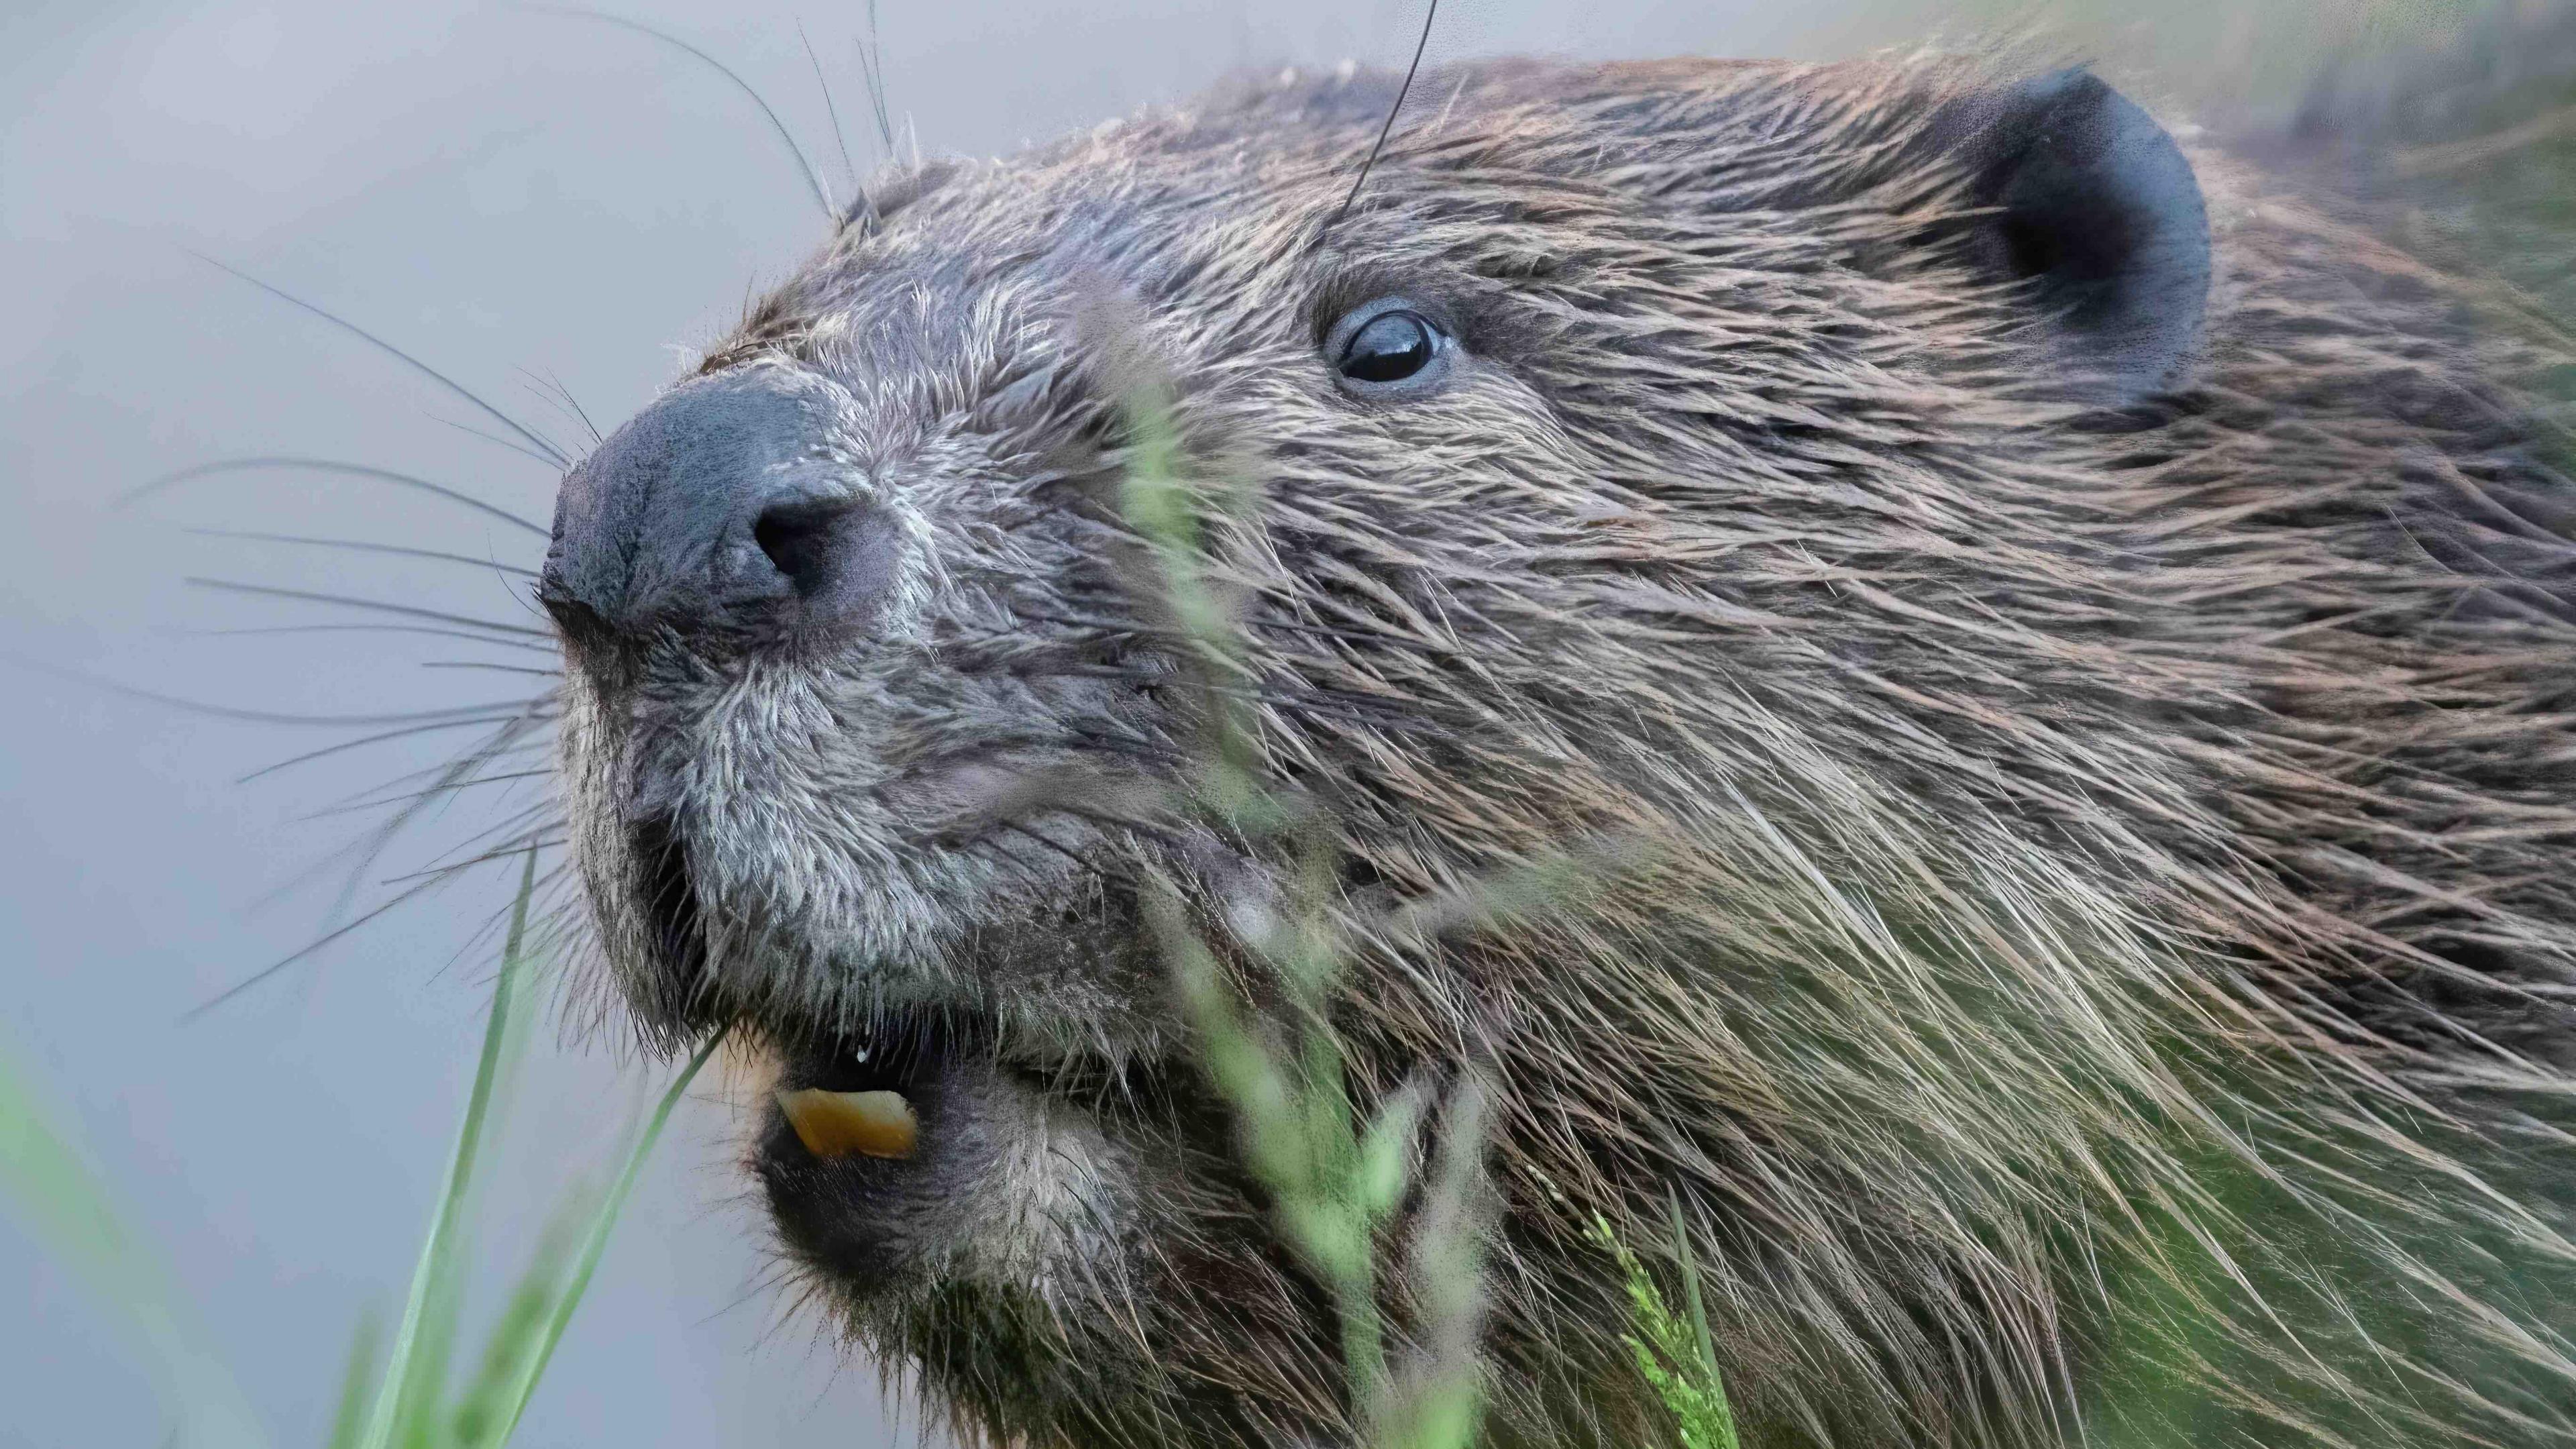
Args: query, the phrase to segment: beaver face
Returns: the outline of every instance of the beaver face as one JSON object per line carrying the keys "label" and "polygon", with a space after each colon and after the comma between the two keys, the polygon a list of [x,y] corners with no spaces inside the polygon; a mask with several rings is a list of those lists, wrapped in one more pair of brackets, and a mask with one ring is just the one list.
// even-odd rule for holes
{"label": "beaver face", "polygon": [[[820,1158],[774,1113],[756,1154],[782,1233],[880,1343],[952,1367],[1022,1299],[1055,1314],[1210,1293],[1210,1279],[1281,1300],[1266,1372],[1168,1364],[1153,1396],[1181,1395],[1191,1374],[1261,1396],[1219,1415],[1327,1422],[1332,1382],[1308,1304],[1247,1225],[1222,1121],[1193,1082],[1132,892],[1145,866],[1201,877],[1253,866],[1071,801],[1168,776],[1186,736],[1160,692],[1169,664],[1121,568],[1131,546],[1115,515],[1125,358],[1167,387],[1194,458],[1257,486],[1266,511],[1244,552],[1281,772],[1333,802],[1349,855],[1382,892],[1418,894],[1579,833],[1646,823],[1634,802],[1677,740],[1615,630],[1649,617],[1710,632],[1708,667],[1758,674],[1719,639],[1766,606],[1728,510],[1786,487],[1846,521],[1904,491],[1805,442],[1816,418],[1871,392],[1930,387],[1884,289],[1932,276],[1989,289],[2026,326],[2031,276],[2133,327],[2112,287],[2176,285],[2118,261],[1975,271],[1992,236],[1960,219],[1999,183],[1968,151],[2012,151],[1993,120],[1928,87],[1901,97],[1910,163],[1745,182],[1710,169],[1686,199],[1594,149],[1600,132],[1649,102],[1707,108],[1677,136],[1737,143],[1785,124],[1831,125],[1802,87],[1863,77],[1679,71],[1451,78],[1445,117],[1390,155],[1358,207],[1337,221],[1354,151],[1389,99],[1382,81],[1246,94],[1204,115],[1136,124],[1024,163],[941,169],[856,221],[701,370],[621,429],[565,479],[543,586],[569,661],[564,766],[581,859],[608,956],[641,1023],[671,1041],[743,1018],[777,1047],[785,1088],[899,1092],[919,1123],[909,1155]],[[1909,253],[1867,261],[1829,206],[1913,213]],[[1482,1035],[1487,1007],[1380,1001],[1434,1041]],[[1681,426],[1718,445],[1699,478],[1654,457],[1653,428]],[[2206,276],[2190,208],[2166,225],[2187,308]],[[2172,338],[2100,348],[2113,376],[2169,365]],[[2072,82],[2094,131],[2133,114],[2094,82]],[[1556,700],[1603,718],[1604,741],[1570,736]],[[2131,164],[2100,138],[2061,169]],[[2049,219],[2026,207],[2023,246],[2055,247]]]}
{"label": "beaver face", "polygon": [[[1164,392],[1191,469],[1259,499],[1215,546],[1243,593],[1267,769],[1335,821],[1353,899],[1419,899],[1576,839],[1645,837],[1655,868],[1515,937],[1385,949],[1363,961],[1349,1029],[1369,1084],[1476,1055],[1505,1086],[1494,1159],[1511,1226],[1495,1299],[1498,1433],[1572,1443],[1641,1432],[1595,1392],[1619,1363],[1614,1290],[1580,1239],[1592,1211],[1656,1225],[1676,1192],[1703,1247],[1740,1414],[1820,1439],[2003,1443],[2055,1422],[2085,1318],[2050,1285],[2092,1274],[2207,1086],[2146,1046],[2213,1007],[2185,983],[2291,916],[2211,740],[2260,693],[2288,635],[2317,613],[2264,583],[2341,576],[2332,550],[2256,535],[2201,459],[2247,441],[2173,401],[2207,343],[2210,233],[2193,167],[2141,111],[2082,75],[2003,83],[1951,65],[1815,69],[1679,63],[1573,72],[1509,66],[1426,81],[1427,102],[1345,215],[1352,171],[1391,99],[1382,78],[1237,92],[1017,161],[935,167],[881,196],[708,360],[566,476],[541,592],[565,641],[565,788],[600,939],[636,1020],[667,1043],[739,1020],[776,1049],[785,1088],[899,1093],[919,1128],[908,1154],[819,1156],[775,1113],[754,1154],[781,1232],[873,1346],[919,1363],[931,1388],[991,1434],[1050,1444],[1249,1444],[1338,1435],[1337,1374],[1314,1292],[1268,1243],[1136,918],[1147,871],[1257,898],[1262,865],[1147,808],[1192,738],[1116,501],[1134,389]],[[2139,530],[2162,496],[2209,501],[2202,533]],[[2034,1202],[2100,1229],[2037,1231]]]}

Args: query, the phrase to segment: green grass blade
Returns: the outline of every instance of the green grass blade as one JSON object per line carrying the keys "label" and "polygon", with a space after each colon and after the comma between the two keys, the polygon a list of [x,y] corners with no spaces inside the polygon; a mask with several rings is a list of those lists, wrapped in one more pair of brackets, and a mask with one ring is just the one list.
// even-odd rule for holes
{"label": "green grass blade", "polygon": [[599,1194],[586,1186],[571,1189],[559,1201],[487,1341],[480,1368],[448,1417],[453,1443],[460,1449],[496,1449],[522,1380],[537,1355],[574,1258],[577,1229],[598,1208]]}
{"label": "green grass blade", "polygon": [[446,1190],[435,1210],[385,1372],[362,1443],[364,1449],[392,1449],[406,1407],[420,1403],[429,1359],[443,1360],[443,1341],[452,1331],[453,1291],[459,1272],[456,1243],[484,1127],[508,1042],[517,979],[522,968],[527,918],[534,891],[535,853],[531,848],[525,862],[467,1109],[451,1154]]}
{"label": "green grass blade", "polygon": [[446,1449],[441,1409],[461,1327],[463,1290],[469,1257],[462,1224],[449,1248],[449,1261],[457,1267],[434,1277],[393,1418],[392,1443],[399,1449]]}
{"label": "green grass blade", "polygon": [[1678,1190],[1668,1194],[1669,1214],[1694,1341],[1702,1367],[1713,1383],[1719,1381],[1720,1369],[1712,1332],[1706,1313],[1694,1249],[1679,1200]]}
{"label": "green grass blade", "polygon": [[373,1310],[362,1315],[353,1333],[327,1449],[355,1449],[366,1424],[367,1397],[381,1326]]}
{"label": "green grass blade", "polygon": [[556,1300],[534,1355],[530,1357],[507,1403],[497,1444],[507,1443],[588,1285],[620,1213],[645,1162],[686,1089],[723,1041],[728,1032],[720,1028],[694,1055],[667,1090],[628,1155],[617,1179],[598,1207],[574,1270]]}
{"label": "green grass blade", "polygon": [[105,1190],[67,1138],[50,1126],[36,1090],[6,1057],[0,1057],[0,1194],[39,1245],[88,1289],[103,1307],[119,1315],[183,1426],[177,1432],[190,1446],[251,1449],[268,1441],[239,1386],[197,1333],[170,1278],[154,1257],[131,1239]]}

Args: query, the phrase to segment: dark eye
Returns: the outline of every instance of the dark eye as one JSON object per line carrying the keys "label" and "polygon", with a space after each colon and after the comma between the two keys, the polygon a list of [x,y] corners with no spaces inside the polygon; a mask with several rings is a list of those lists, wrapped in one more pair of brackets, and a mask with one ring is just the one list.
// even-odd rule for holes
{"label": "dark eye", "polygon": [[1364,395],[1419,392],[1433,385],[1445,372],[1453,342],[1446,332],[1419,311],[1397,299],[1382,299],[1343,315],[1327,338],[1327,353],[1346,388]]}
{"label": "dark eye", "polygon": [[1346,345],[1339,361],[1340,372],[1354,380],[1375,383],[1393,382],[1414,375],[1432,362],[1438,341],[1428,321],[1409,311],[1391,311],[1374,318],[1359,330]]}

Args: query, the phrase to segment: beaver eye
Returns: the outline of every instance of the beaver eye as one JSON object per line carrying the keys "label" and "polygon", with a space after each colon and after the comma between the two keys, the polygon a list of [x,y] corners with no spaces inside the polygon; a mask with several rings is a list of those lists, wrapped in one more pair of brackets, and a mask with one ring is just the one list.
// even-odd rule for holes
{"label": "beaver eye", "polygon": [[1436,323],[1400,299],[1383,299],[1353,310],[1336,323],[1326,341],[1326,351],[1346,389],[1362,395],[1420,392],[1435,384],[1445,372],[1454,340]]}
{"label": "beaver eye", "polygon": [[1384,312],[1361,328],[1345,346],[1337,367],[1344,376],[1360,382],[1387,383],[1413,376],[1431,363],[1438,344],[1430,324],[1417,314],[1405,311]]}

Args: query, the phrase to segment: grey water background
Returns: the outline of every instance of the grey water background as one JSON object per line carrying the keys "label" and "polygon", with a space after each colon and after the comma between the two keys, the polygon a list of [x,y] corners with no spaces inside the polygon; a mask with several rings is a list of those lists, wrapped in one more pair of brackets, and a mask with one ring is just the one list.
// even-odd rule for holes
{"label": "grey water background", "polygon": [[[550,513],[552,470],[459,429],[489,421],[380,354],[216,271],[193,252],[243,268],[363,324],[577,448],[587,437],[554,383],[605,429],[646,400],[825,234],[804,181],[755,108],[704,65],[628,31],[520,9],[449,5],[12,3],[0,9],[0,817],[0,1048],[39,1073],[143,1238],[160,1250],[282,1446],[320,1443],[350,1327],[364,1309],[396,1310],[464,1092],[491,975],[486,925],[510,887],[500,868],[421,901],[193,1019],[190,1010],[303,947],[334,918],[336,876],[365,820],[314,813],[436,759],[459,735],[399,741],[242,782],[242,775],[359,732],[222,719],[66,678],[67,672],[246,710],[368,715],[522,695],[543,653],[404,634],[216,632],[362,621],[358,614],[191,587],[198,575],[369,597],[540,626],[501,571],[199,536],[202,527],[365,538],[533,565],[541,538],[430,500],[303,472],[211,476],[122,509],[116,495],[170,471],[252,453],[328,456],[425,474],[538,521]],[[524,1445],[880,1445],[923,1434],[778,1286],[731,1160],[745,1106],[711,1085],[677,1119],[520,1434]],[[924,153],[993,153],[1187,93],[1230,68],[1402,62],[1421,14],[1414,1],[884,0],[881,34],[891,113]],[[1450,0],[1433,53],[1836,55],[1977,17],[1936,3]],[[171,1423],[107,1318],[18,1232],[0,1222],[0,1445],[161,1446]],[[486,1209],[487,1312],[563,1181],[608,1167],[620,1127],[664,1074],[573,1000],[540,1041]],[[725,59],[772,102],[843,197],[849,184],[799,24],[831,85],[857,170],[877,160],[854,57],[861,6],[616,3]],[[534,780],[453,802],[363,876],[372,898],[542,792]],[[2157,39],[2232,58],[2226,25],[2158,21]]]}

